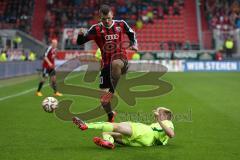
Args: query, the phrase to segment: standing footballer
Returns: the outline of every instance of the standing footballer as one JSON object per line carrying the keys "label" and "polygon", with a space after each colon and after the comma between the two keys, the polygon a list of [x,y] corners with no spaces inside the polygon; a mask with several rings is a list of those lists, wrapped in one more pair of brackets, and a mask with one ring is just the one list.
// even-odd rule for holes
{"label": "standing footballer", "polygon": [[40,82],[39,83],[38,88],[36,94],[38,96],[43,96],[41,92],[41,90],[44,84],[48,77],[50,77],[50,82],[51,86],[54,91],[54,95],[57,96],[62,96],[62,94],[61,93],[57,91],[56,76],[55,65],[55,61],[56,51],[58,43],[56,39],[53,39],[50,46],[48,47],[46,52],[45,52],[43,61],[42,66],[42,78]]}
{"label": "standing footballer", "polygon": [[100,77],[100,88],[103,92],[100,98],[101,103],[105,111],[108,115],[108,122],[114,122],[115,111],[112,111],[110,100],[111,101],[113,95],[119,79],[122,74],[126,73],[128,67],[128,63],[126,53],[126,48],[122,48],[124,34],[128,34],[127,35],[130,41],[129,49],[137,51],[138,50],[137,46],[137,42],[136,38],[135,33],[128,25],[124,20],[113,20],[113,13],[109,5],[102,5],[99,11],[100,17],[101,22],[92,26],[86,33],[83,28],[80,29],[77,40],[77,45],[81,45],[93,39],[101,50],[102,63],[102,67]]}

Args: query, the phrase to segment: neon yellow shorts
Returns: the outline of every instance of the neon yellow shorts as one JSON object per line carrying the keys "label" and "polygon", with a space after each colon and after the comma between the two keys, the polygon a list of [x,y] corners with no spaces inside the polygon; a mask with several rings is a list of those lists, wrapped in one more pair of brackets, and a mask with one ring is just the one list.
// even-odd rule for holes
{"label": "neon yellow shorts", "polygon": [[131,137],[127,136],[123,136],[122,139],[123,144],[130,146],[152,146],[154,141],[154,133],[151,127],[147,125],[141,123],[127,122],[131,125],[132,131],[132,135]]}

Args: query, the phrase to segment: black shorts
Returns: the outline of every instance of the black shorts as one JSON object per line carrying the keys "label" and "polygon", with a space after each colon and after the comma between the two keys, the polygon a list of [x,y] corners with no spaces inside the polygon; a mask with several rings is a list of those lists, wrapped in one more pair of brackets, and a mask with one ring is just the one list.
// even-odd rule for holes
{"label": "black shorts", "polygon": [[[109,66],[102,68],[100,75],[100,83],[99,88],[103,89],[110,88],[111,88],[111,69],[110,64]],[[126,74],[127,71],[129,66],[128,63],[128,61],[126,60],[122,60],[124,64],[124,67],[122,69],[122,74]]]}
{"label": "black shorts", "polygon": [[43,68],[42,71],[42,77],[44,77],[44,78],[49,76],[52,77],[50,76],[55,76],[56,74],[56,73],[55,69],[51,69]]}

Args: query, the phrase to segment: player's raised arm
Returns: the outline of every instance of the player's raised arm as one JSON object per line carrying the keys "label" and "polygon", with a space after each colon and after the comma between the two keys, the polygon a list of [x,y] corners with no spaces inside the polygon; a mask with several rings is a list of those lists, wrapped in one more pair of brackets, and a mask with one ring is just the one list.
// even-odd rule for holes
{"label": "player's raised arm", "polygon": [[80,28],[77,39],[77,44],[80,45],[81,45],[91,40],[94,40],[96,35],[96,31],[95,26],[94,24],[90,29],[86,31],[86,29],[82,28]]}
{"label": "player's raised arm", "polygon": [[165,120],[169,120],[172,118],[169,118],[169,116],[165,111],[161,110],[156,110],[155,112],[154,110],[154,115],[157,121],[166,134],[169,138],[173,138],[175,135],[174,130],[170,127],[166,125],[161,121]]}
{"label": "player's raised arm", "polygon": [[130,41],[130,49],[137,51],[138,50],[138,46],[135,32],[134,32],[124,20],[121,21],[124,23],[124,29],[126,34],[127,34]]}

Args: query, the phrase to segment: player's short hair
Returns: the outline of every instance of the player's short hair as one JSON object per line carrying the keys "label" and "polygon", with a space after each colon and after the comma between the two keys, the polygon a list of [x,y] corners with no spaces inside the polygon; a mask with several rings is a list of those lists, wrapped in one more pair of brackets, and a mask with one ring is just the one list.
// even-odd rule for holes
{"label": "player's short hair", "polygon": [[55,38],[51,40],[51,43],[57,42],[59,41]]}
{"label": "player's short hair", "polygon": [[111,10],[111,7],[108,5],[104,4],[102,5],[101,6],[99,12],[103,14],[103,15],[107,15]]}
{"label": "player's short hair", "polygon": [[170,120],[174,119],[173,118],[173,113],[170,109],[163,107],[158,107],[157,110],[159,113],[159,110],[163,110],[166,115],[167,115],[167,119]]}

